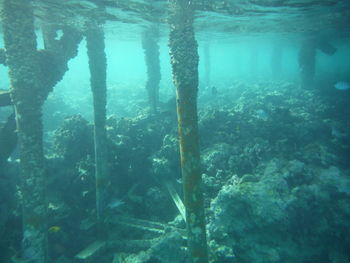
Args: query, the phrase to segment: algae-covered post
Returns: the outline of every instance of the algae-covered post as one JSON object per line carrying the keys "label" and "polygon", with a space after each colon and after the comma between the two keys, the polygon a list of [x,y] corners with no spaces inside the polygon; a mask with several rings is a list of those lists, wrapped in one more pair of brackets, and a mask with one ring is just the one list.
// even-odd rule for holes
{"label": "algae-covered post", "polygon": [[146,89],[148,94],[148,98],[151,110],[154,115],[157,111],[157,109],[159,98],[159,85],[161,77],[160,69],[159,50],[158,40],[159,36],[159,30],[157,25],[153,25],[146,29],[142,36],[142,46],[144,50],[145,55],[145,59],[147,70],[147,78]]}
{"label": "algae-covered post", "polygon": [[104,219],[104,211],[107,207],[108,189],[109,183],[108,172],[107,149],[107,138],[105,126],[106,124],[106,100],[107,96],[106,87],[106,72],[107,64],[105,51],[104,34],[102,27],[93,24],[86,32],[87,50],[89,59],[90,77],[91,87],[93,96],[94,114],[94,130],[95,152],[95,166],[96,188],[96,199],[98,227],[98,233],[102,239],[105,234],[105,228],[103,223]]}
{"label": "algae-covered post", "polygon": [[173,80],[176,87],[177,101],[178,127],[179,133],[181,162],[184,196],[184,202],[186,209],[186,218],[188,241],[188,247],[190,262],[197,263],[208,263],[205,221],[200,164],[200,160],[198,130],[197,103],[198,81],[198,63],[199,59],[198,55],[197,44],[194,33],[193,24],[194,16],[193,1],[183,0],[170,0],[170,7],[171,13],[169,18],[170,24],[170,31],[169,44],[173,76]]}
{"label": "algae-covered post", "polygon": [[2,16],[4,40],[6,55],[6,62],[9,68],[9,73],[12,91],[11,95],[12,101],[15,107],[18,136],[20,148],[20,165],[23,220],[23,240],[22,245],[24,262],[29,262],[44,263],[48,261],[47,254],[47,215],[45,197],[45,174],[43,166],[42,119],[42,108],[43,98],[40,94],[41,85],[38,80],[40,71],[36,47],[36,38],[34,28],[34,19],[30,1],[24,0],[2,0]]}

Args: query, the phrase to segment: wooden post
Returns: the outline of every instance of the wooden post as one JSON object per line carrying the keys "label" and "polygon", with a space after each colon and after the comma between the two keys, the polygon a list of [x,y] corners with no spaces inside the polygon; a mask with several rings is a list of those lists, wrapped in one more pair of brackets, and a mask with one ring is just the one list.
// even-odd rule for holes
{"label": "wooden post", "polygon": [[199,59],[193,26],[194,15],[193,2],[186,0],[170,0],[170,7],[171,12],[170,21],[170,36],[169,41],[173,78],[177,93],[177,107],[181,162],[184,197],[184,202],[186,210],[186,219],[189,257],[191,263],[207,263],[208,261],[203,198],[201,177],[200,160],[198,129],[197,106],[198,72],[198,63]]}
{"label": "wooden post", "polygon": [[107,147],[107,138],[105,126],[106,124],[106,71],[107,63],[106,59],[103,29],[96,25],[91,27],[86,33],[87,49],[89,60],[90,73],[91,75],[90,79],[93,96],[94,114],[94,123],[95,159],[96,194],[96,202],[98,226],[98,233],[100,238],[104,238],[106,234],[104,224],[104,212],[107,208],[109,179],[108,174]]}
{"label": "wooden post", "polygon": [[40,72],[36,47],[36,38],[34,28],[34,20],[33,13],[30,1],[24,0],[2,0],[2,11],[4,42],[6,53],[6,62],[9,68],[9,74],[11,82],[11,98],[15,107],[18,138],[20,149],[20,165],[23,220],[23,240],[22,244],[23,254],[23,258],[25,262],[45,263],[48,262],[47,251],[47,214],[45,198],[45,174],[43,166],[44,156],[43,158],[42,125],[42,109],[43,98],[41,95],[41,86],[38,80]]}

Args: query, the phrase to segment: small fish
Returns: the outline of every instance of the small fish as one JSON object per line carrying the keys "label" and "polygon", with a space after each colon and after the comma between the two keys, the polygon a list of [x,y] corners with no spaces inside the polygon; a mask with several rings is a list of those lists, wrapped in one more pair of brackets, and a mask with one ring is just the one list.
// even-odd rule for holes
{"label": "small fish", "polygon": [[344,81],[339,81],[341,82],[337,82],[334,86],[337,90],[344,90],[342,91],[350,89],[350,85],[349,83]]}
{"label": "small fish", "polygon": [[61,231],[61,227],[56,225],[55,226],[51,226],[48,230],[48,232],[53,233],[57,233]]}
{"label": "small fish", "polygon": [[108,208],[113,209],[115,209],[123,205],[124,203],[125,205],[125,202],[119,199],[114,199],[108,204]]}
{"label": "small fish", "polygon": [[269,117],[267,112],[262,109],[259,109],[255,111],[257,118],[264,120],[267,120],[268,118]]}
{"label": "small fish", "polygon": [[346,133],[341,132],[335,125],[332,125],[331,128],[331,134],[334,138],[339,139],[344,138],[342,137],[346,137]]}

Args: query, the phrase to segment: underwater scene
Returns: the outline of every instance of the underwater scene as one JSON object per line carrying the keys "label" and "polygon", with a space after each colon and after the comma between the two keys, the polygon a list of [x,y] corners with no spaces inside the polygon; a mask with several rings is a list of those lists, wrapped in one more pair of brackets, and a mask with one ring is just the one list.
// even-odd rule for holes
{"label": "underwater scene", "polygon": [[350,263],[350,1],[346,0],[0,0],[0,263]]}

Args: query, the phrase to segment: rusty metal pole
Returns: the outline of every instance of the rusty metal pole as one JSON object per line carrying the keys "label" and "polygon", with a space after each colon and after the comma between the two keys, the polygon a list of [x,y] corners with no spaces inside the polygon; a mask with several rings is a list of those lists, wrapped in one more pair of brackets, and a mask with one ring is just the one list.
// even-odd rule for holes
{"label": "rusty metal pole", "polygon": [[39,82],[40,70],[38,56],[36,48],[36,38],[34,28],[34,22],[33,11],[31,5],[31,1],[25,0],[2,0],[2,16],[4,40],[6,55],[6,62],[9,68],[9,73],[11,84],[11,98],[15,108],[18,136],[18,140],[20,148],[20,165],[23,227],[23,237],[22,241],[23,257],[24,262],[37,263],[44,263],[48,262],[47,250],[47,213],[45,195],[45,177],[43,147],[42,110],[42,105],[44,101],[41,90],[42,86]]}
{"label": "rusty metal pole", "polygon": [[191,263],[208,263],[208,258],[205,219],[202,188],[199,145],[197,107],[198,77],[198,46],[195,37],[193,26],[194,15],[193,2],[186,0],[170,0],[170,33],[169,44],[173,76],[173,80],[176,87],[178,124],[182,174],[183,181],[184,201],[186,209],[186,218],[189,258]]}

